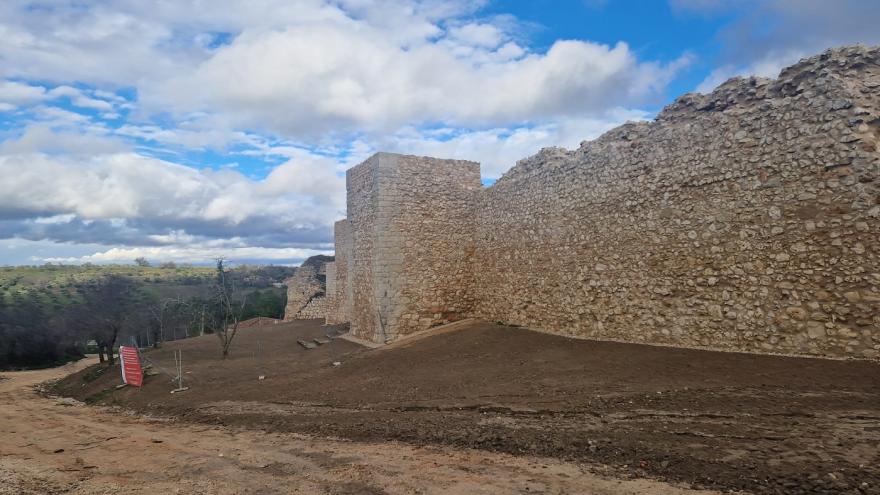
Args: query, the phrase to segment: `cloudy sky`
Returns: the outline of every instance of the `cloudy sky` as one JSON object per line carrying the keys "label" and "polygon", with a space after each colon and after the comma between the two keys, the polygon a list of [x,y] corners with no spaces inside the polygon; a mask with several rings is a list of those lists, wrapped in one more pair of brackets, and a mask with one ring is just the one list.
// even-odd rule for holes
{"label": "cloudy sky", "polygon": [[781,67],[836,44],[880,42],[880,2],[868,0],[630,0],[412,1],[402,0],[2,0],[0,12],[0,264],[130,263],[135,257],[201,263],[222,255],[235,262],[297,263],[309,255],[332,252],[332,222],[344,216],[344,171],[379,150],[480,160],[487,185],[519,160],[549,145],[573,146],[627,120],[648,119],[682,92],[709,90],[729,77],[741,74],[776,75]]}

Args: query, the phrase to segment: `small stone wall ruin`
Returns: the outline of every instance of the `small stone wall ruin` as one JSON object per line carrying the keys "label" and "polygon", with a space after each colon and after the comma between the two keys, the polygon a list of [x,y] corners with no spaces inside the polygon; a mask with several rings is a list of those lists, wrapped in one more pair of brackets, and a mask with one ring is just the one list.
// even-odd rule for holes
{"label": "small stone wall ruin", "polygon": [[349,321],[356,336],[382,343],[449,321],[472,316],[577,337],[739,351],[867,358],[880,355],[880,47],[855,46],[830,50],[783,70],[778,79],[734,78],[707,95],[685,94],[649,122],[627,123],[574,150],[548,149],[520,162],[489,188],[482,188],[477,163],[380,153],[348,171],[348,218],[336,224],[336,252],[328,321]]}
{"label": "small stone wall ruin", "polygon": [[287,288],[287,302],[285,307],[284,320],[327,318],[330,305],[326,295],[326,266],[332,263],[333,257],[320,255],[311,257],[304,261],[301,266],[297,268],[293,276],[285,281]]}

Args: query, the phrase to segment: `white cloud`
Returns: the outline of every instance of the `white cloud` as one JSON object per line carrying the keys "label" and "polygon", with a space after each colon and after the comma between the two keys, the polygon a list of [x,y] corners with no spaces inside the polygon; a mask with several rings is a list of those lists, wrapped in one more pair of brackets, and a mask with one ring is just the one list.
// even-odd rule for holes
{"label": "white cloud", "polygon": [[215,5],[196,0],[141,2],[122,0],[85,4],[75,0],[53,0],[50,7],[36,8],[31,0],[7,0],[0,3],[0,34],[5,42],[0,45],[0,57],[5,61],[0,68],[0,76],[13,76],[60,82],[75,81],[140,86],[183,72],[211,56],[217,42],[247,30],[278,30],[290,25],[332,22],[356,27],[352,20],[381,29],[384,36],[402,44],[438,34],[438,21],[473,11],[485,2],[461,0],[446,1],[364,0],[228,0]]}
{"label": "white cloud", "polygon": [[88,123],[91,119],[90,117],[79,113],[52,106],[40,106],[36,110],[38,120],[62,126],[74,126]]}
{"label": "white cloud", "polygon": [[[124,151],[128,148],[123,144],[106,136],[80,132],[80,129],[63,131],[55,129],[60,125],[64,127],[71,123],[70,119],[74,118],[73,124],[85,122],[84,116],[81,121],[78,114],[74,114],[58,109],[52,108],[47,110],[48,121],[28,126],[22,132],[20,136],[15,139],[10,139],[0,143],[0,160],[17,156],[24,158],[31,154],[63,154],[68,155],[72,158],[78,155],[90,155]],[[12,173],[10,180],[17,174]]]}
{"label": "white cloud", "polygon": [[[0,75],[49,81],[137,87],[144,114],[169,112],[182,121],[201,113],[215,127],[258,129],[288,138],[312,140],[326,132],[365,131],[392,132],[401,126],[422,122],[472,126],[493,126],[563,117],[585,116],[620,106],[632,106],[657,97],[680,66],[640,61],[625,43],[609,46],[582,40],[559,40],[545,53],[532,52],[517,42],[520,26],[509,16],[465,22],[483,2],[456,1],[352,0],[337,2],[314,0],[227,1],[222,8],[205,9],[198,1],[150,3],[120,1],[84,6],[70,0],[57,2],[52,9],[33,9],[23,0],[13,0],[0,6],[0,33],[6,42],[0,46]],[[70,94],[73,105],[110,112],[112,103],[98,93],[86,94]],[[79,91],[62,85],[55,93]]]}
{"label": "white cloud", "polygon": [[449,37],[454,41],[473,46],[491,49],[496,47],[505,41],[506,35],[497,27],[491,24],[469,23],[461,26],[455,27],[449,30]]}
{"label": "white cloud", "polygon": [[232,143],[246,142],[252,144],[252,139],[245,133],[231,130],[225,127],[214,128],[202,126],[189,128],[186,124],[173,128],[167,128],[152,124],[125,124],[114,130],[117,135],[158,142],[164,145],[177,146],[193,149],[199,149],[208,148],[221,149]]}
{"label": "white cloud", "polygon": [[782,69],[791,65],[809,54],[799,50],[790,50],[782,52],[771,52],[745,66],[724,65],[715,69],[697,86],[696,91],[702,93],[708,93],[724,82],[733,77],[757,76],[767,78],[776,78]]}
{"label": "white cloud", "polygon": [[326,192],[317,198],[319,202],[326,203],[344,209],[345,205],[344,193],[346,180],[337,173],[338,162],[333,159],[313,155],[302,150],[294,150],[292,159],[278,166],[271,171],[263,182],[261,190],[268,194],[274,195],[288,193],[312,195],[319,191]]}
{"label": "white cloud", "polygon": [[721,46],[721,53],[715,62],[717,66],[697,87],[697,91],[708,92],[731,76],[753,75],[775,78],[781,69],[804,57],[810,56],[831,47],[856,43],[877,44],[880,40],[880,31],[876,28],[880,20],[880,2],[860,0],[683,0],[670,0],[672,8],[681,15],[697,15],[705,17],[729,16],[735,19],[723,27],[717,36]]}
{"label": "white cloud", "polygon": [[536,153],[544,147],[560,146],[572,149],[578,147],[583,140],[594,139],[606,131],[629,120],[643,120],[649,117],[647,111],[616,109],[599,118],[562,119],[555,123],[529,127],[499,128],[463,132],[453,129],[444,129],[427,133],[412,129],[398,133],[380,142],[375,150],[397,151],[401,153],[480,161],[482,177],[492,179],[498,178],[519,160]]}
{"label": "white cloud", "polygon": [[[332,222],[344,214],[344,170],[380,150],[481,160],[485,177],[496,178],[518,160],[552,144],[572,147],[624,120],[647,115],[631,108],[660,99],[667,83],[690,59],[686,56],[667,64],[642,59],[625,43],[606,45],[584,40],[558,40],[545,50],[533,51],[518,20],[510,16],[480,17],[485,1],[397,0],[229,0],[210,8],[198,0],[149,3],[121,0],[85,4],[76,0],[56,0],[48,8],[37,8],[28,0],[0,2],[0,110],[22,115],[21,125],[0,137],[0,239],[15,239],[22,253],[30,241],[68,261],[128,261],[137,256],[181,261],[208,260],[218,255],[287,260],[326,249]],[[182,166],[210,154],[211,167]],[[90,252],[58,247],[65,246],[89,245]]]}
{"label": "white cloud", "polygon": [[248,246],[222,246],[218,247],[204,246],[162,246],[156,247],[112,248],[84,256],[48,257],[36,258],[40,261],[47,262],[69,264],[94,263],[98,264],[113,263],[128,263],[137,258],[142,257],[155,261],[169,261],[191,263],[210,263],[218,258],[222,258],[235,262],[246,262],[250,260],[257,260],[268,263],[275,262],[288,262],[292,260],[300,260],[320,254],[333,255],[333,249],[273,248],[268,248]]}
{"label": "white cloud", "polygon": [[249,222],[260,222],[279,232],[324,228],[339,217],[344,204],[344,185],[323,157],[312,157],[303,152],[278,168],[266,180],[253,180],[233,170],[198,170],[132,152],[113,139],[58,133],[44,127],[32,127],[17,140],[9,140],[0,146],[0,211],[27,213],[33,217],[73,215],[80,220],[160,221],[168,225],[189,225],[192,229],[208,222],[226,227],[229,238],[250,227]]}
{"label": "white cloud", "polygon": [[107,111],[113,110],[113,105],[106,101],[90,97],[86,95],[80,90],[69,86],[63,85],[52,89],[45,95],[49,98],[59,98],[64,97],[69,98],[72,105],[83,108],[93,109]]}
{"label": "white cloud", "polygon": [[0,82],[0,103],[6,111],[14,109],[21,105],[26,105],[36,103],[44,99],[46,95],[45,88],[14,81],[5,80]]}
{"label": "white cloud", "polygon": [[639,62],[625,43],[613,47],[577,40],[555,42],[546,54],[526,53],[510,60],[511,53],[523,53],[514,45],[503,45],[498,51],[498,61],[492,61],[492,52],[481,49],[467,59],[444,44],[426,42],[405,48],[386,39],[369,26],[326,25],[289,28],[283,31],[245,32],[230,45],[220,49],[193,72],[182,74],[144,94],[145,105],[197,111],[221,112],[238,127],[260,128],[284,135],[304,136],[349,130],[387,132],[402,125],[433,121],[467,126],[541,120],[601,112],[620,105],[643,102],[658,95],[682,64],[663,65]]}

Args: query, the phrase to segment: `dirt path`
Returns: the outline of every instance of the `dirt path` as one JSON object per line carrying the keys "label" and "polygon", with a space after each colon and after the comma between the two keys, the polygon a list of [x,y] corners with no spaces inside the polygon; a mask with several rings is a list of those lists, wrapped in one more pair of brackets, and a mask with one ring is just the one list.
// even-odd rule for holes
{"label": "dirt path", "polygon": [[653,481],[607,479],[586,470],[584,466],[534,457],[517,457],[470,450],[446,448],[416,448],[393,442],[363,443],[318,439],[296,434],[266,433],[226,428],[178,424],[81,405],[64,405],[66,401],[43,398],[34,391],[35,384],[61,377],[92,364],[86,361],[55,369],[4,374],[7,379],[0,381],[0,495],[51,494],[57,493],[86,494],[137,493],[225,494],[316,493],[340,494],[423,493],[462,494],[521,493],[572,494],[704,494]]}

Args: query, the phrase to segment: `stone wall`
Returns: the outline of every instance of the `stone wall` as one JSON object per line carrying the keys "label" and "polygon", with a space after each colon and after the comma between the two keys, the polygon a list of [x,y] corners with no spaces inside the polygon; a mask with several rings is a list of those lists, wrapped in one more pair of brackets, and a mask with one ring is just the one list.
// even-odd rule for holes
{"label": "stone wall", "polygon": [[334,324],[337,319],[337,313],[339,306],[337,301],[338,297],[338,284],[336,272],[336,261],[325,263],[326,278],[325,293],[326,301],[324,315],[327,324]]}
{"label": "stone wall", "polygon": [[[377,207],[377,180],[375,171],[370,162],[373,158],[348,170],[346,174],[347,194],[347,211],[350,230],[348,240],[352,247],[347,270],[346,280],[352,283],[345,288],[347,300],[352,300],[347,314],[350,323],[351,332],[358,337],[378,341],[376,318],[378,307],[375,297],[373,268],[374,264],[373,252],[374,228],[374,219]],[[336,249],[341,248],[337,239]],[[341,271],[337,265],[337,274]]]}
{"label": "stone wall", "polygon": [[349,221],[345,219],[336,222],[334,230],[335,234],[335,245],[336,249],[335,262],[327,264],[327,293],[329,297],[326,320],[327,324],[337,324],[351,321],[351,310],[353,303],[353,292],[349,289],[352,285],[350,278],[352,273],[349,269],[353,255]]}
{"label": "stone wall", "polygon": [[880,150],[880,48],[852,47],[832,50],[784,70],[778,79],[732,79],[708,95],[687,94],[662,111],[655,121],[626,124],[573,151],[549,149],[520,162],[491,187],[481,191],[477,164],[380,153],[348,172],[348,233],[340,239],[337,229],[337,253],[348,248],[350,264],[335,266],[341,301],[352,303],[335,314],[351,321],[355,335],[380,342],[468,315],[579,337],[745,351],[876,358],[880,353]]}
{"label": "stone wall", "polygon": [[323,303],[311,304],[313,300],[319,298],[323,299],[326,293],[326,263],[333,261],[333,257],[320,255],[311,257],[304,261],[302,265],[296,269],[294,275],[285,282],[288,288],[284,319],[286,321],[295,319],[326,318],[328,305]]}
{"label": "stone wall", "polygon": [[481,195],[477,253],[479,305],[476,316],[582,337],[733,350],[836,356],[877,357],[880,352],[880,218],[880,154],[877,147],[880,136],[880,50],[857,48],[823,54],[784,70],[778,80],[733,79],[709,95],[685,95],[660,113],[655,121],[623,125],[573,151],[550,149],[519,163]]}
{"label": "stone wall", "polygon": [[478,163],[379,153],[347,172],[348,216],[352,248],[351,262],[344,271],[337,265],[337,280],[347,276],[351,284],[342,290],[351,292],[350,322],[352,334],[378,342],[386,342],[415,331],[462,318],[473,310],[473,258],[476,220],[474,214],[476,195],[481,189]]}
{"label": "stone wall", "polygon": [[329,306],[329,299],[325,296],[317,296],[310,299],[306,305],[297,313],[295,319],[326,319]]}

